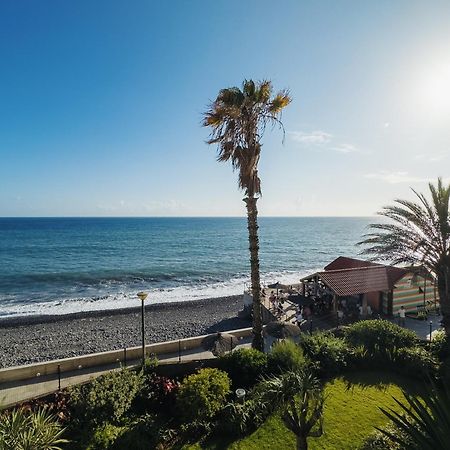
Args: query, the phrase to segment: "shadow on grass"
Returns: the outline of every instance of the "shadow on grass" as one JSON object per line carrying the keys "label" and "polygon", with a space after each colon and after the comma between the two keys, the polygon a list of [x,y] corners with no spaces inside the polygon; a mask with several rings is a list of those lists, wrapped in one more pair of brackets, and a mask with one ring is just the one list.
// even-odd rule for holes
{"label": "shadow on grass", "polygon": [[368,371],[347,372],[338,378],[342,379],[346,384],[347,391],[351,391],[357,388],[361,389],[370,388],[375,388],[381,391],[386,391],[391,384],[395,384],[408,394],[422,396],[426,391],[427,382],[410,378],[392,371],[379,372],[381,371],[366,370]]}

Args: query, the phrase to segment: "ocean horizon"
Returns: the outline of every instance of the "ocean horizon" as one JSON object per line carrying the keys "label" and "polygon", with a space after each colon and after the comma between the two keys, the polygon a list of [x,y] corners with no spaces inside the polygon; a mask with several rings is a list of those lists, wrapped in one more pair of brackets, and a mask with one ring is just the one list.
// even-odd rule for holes
{"label": "ocean horizon", "polygon": [[[144,290],[149,291],[149,303],[162,303],[193,300],[241,294],[250,278],[250,271],[246,217],[0,217],[0,250],[1,254],[0,289],[0,318],[29,315],[65,314],[86,311],[117,309],[138,306],[137,291]],[[259,216],[261,279],[264,284],[278,281],[290,284],[295,283],[306,274],[320,269],[337,256],[358,256],[361,249],[355,246],[375,217],[277,217]]]}

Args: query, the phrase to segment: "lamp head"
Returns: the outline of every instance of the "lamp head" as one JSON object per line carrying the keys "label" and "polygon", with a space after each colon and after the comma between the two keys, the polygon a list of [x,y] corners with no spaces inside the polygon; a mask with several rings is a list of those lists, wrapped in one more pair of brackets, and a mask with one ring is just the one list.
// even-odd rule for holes
{"label": "lamp head", "polygon": [[137,296],[143,301],[147,298],[148,294],[148,293],[142,291],[137,293]]}

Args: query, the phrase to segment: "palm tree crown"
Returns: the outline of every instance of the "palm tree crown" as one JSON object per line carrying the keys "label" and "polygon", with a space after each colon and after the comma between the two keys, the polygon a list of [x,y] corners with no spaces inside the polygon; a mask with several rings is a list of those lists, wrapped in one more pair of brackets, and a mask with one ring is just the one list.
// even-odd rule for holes
{"label": "palm tree crown", "polygon": [[256,83],[251,80],[245,80],[241,89],[233,87],[220,90],[216,99],[209,107],[204,116],[203,125],[211,128],[211,135],[207,143],[212,144],[218,144],[218,161],[223,162],[231,161],[233,168],[239,171],[239,186],[248,196],[261,195],[261,185],[257,170],[261,148],[260,141],[268,124],[282,126],[280,119],[281,111],[292,101],[287,90],[281,91],[272,97],[273,88],[271,82],[266,80]]}

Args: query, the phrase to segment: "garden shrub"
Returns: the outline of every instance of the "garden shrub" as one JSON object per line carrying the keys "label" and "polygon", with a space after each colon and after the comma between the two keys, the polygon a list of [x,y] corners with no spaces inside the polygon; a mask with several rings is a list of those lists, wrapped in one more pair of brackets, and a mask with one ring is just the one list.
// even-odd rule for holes
{"label": "garden shrub", "polygon": [[302,333],[301,344],[305,354],[311,361],[313,365],[320,375],[328,376],[336,374],[346,368],[350,354],[347,343],[344,339],[336,337],[330,332],[316,332],[311,335]]}
{"label": "garden shrub", "polygon": [[91,383],[75,387],[71,389],[71,405],[73,413],[73,417],[77,419],[81,422],[89,422],[93,425],[97,425],[105,422],[110,422],[114,424],[118,424],[123,415],[130,407],[136,395],[142,386],[143,379],[142,374],[126,369],[119,370],[110,372],[98,378]]}
{"label": "garden shrub", "polygon": [[276,375],[288,371],[298,371],[304,369],[307,364],[307,362],[302,349],[298,344],[290,340],[284,340],[275,344],[268,355],[268,373]]}
{"label": "garden shrub", "polygon": [[235,388],[248,388],[254,385],[261,377],[267,373],[268,363],[268,358],[266,354],[254,349],[246,348],[237,350],[220,357],[219,362],[219,367],[226,372],[227,372]]}
{"label": "garden shrub", "polygon": [[86,450],[105,450],[110,448],[124,430],[125,428],[121,426],[116,426],[109,423],[105,423],[95,429],[93,434],[88,445],[87,444]]}
{"label": "garden shrub", "polygon": [[156,417],[156,415],[150,414],[145,414],[129,424],[115,441],[110,450],[121,450],[125,449],[134,450],[142,450],[172,448],[169,444],[175,437],[175,431],[169,428]]}
{"label": "garden shrub", "polygon": [[357,322],[347,327],[345,331],[345,340],[354,347],[364,345],[370,353],[374,352],[377,348],[381,350],[396,347],[396,348],[409,347],[416,345],[418,341],[416,334],[412,331],[401,327],[386,320],[367,320]]}
{"label": "garden shrub", "polygon": [[264,421],[272,411],[263,407],[261,403],[254,399],[250,398],[243,403],[237,402],[231,402],[225,405],[221,412],[219,417],[217,430],[224,435],[228,435],[237,437],[248,433],[258,428]]}
{"label": "garden shrub", "polygon": [[170,414],[174,405],[177,392],[179,388],[179,383],[174,379],[167,377],[158,375],[155,373],[150,373],[144,377],[143,387],[137,395],[135,406],[138,410],[145,411],[165,412]]}
{"label": "garden shrub", "polygon": [[230,380],[227,374],[219,369],[209,368],[204,368],[197,373],[191,375],[184,379],[180,386],[177,398],[177,405],[182,417],[185,422],[204,421],[210,420],[223,406],[227,396],[230,392]]}
{"label": "garden shrub", "polygon": [[422,347],[418,346],[414,346],[416,347],[393,349],[390,351],[393,369],[408,376],[423,378],[434,377],[437,373],[439,366],[438,362],[434,356],[428,351]]}
{"label": "garden shrub", "polygon": [[450,338],[446,336],[445,332],[442,329],[433,335],[433,339],[429,344],[430,350],[435,357],[442,361],[450,356]]}

